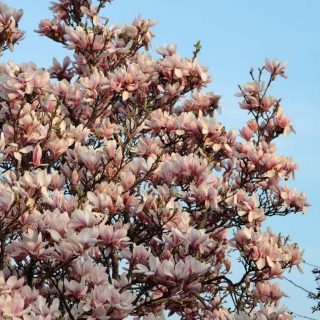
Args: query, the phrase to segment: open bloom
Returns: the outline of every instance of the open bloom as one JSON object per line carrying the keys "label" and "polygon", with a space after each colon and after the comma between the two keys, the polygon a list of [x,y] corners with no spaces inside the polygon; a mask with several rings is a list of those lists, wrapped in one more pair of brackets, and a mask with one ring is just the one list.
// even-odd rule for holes
{"label": "open bloom", "polygon": [[283,71],[287,66],[289,62],[285,62],[281,67],[281,63],[277,60],[279,59],[275,59],[271,62],[267,57],[265,60],[265,66],[266,70],[272,74],[272,79],[274,80],[277,74],[278,76],[278,73],[281,77],[288,78],[287,74]]}

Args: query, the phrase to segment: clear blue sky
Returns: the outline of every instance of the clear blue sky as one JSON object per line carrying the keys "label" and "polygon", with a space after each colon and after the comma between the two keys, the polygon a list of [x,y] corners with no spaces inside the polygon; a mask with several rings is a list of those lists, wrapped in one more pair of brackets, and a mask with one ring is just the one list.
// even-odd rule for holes
{"label": "clear blue sky", "polygon": [[[233,96],[238,90],[237,86],[251,80],[248,70],[262,66],[265,58],[278,58],[281,62],[290,61],[287,70],[288,80],[281,78],[274,83],[269,94],[282,99],[282,105],[287,115],[292,117],[297,134],[281,138],[278,142],[278,154],[293,157],[300,167],[295,181],[290,181],[290,186],[296,186],[298,190],[307,192],[309,201],[313,204],[304,216],[296,215],[267,220],[265,226],[271,226],[274,231],[286,235],[290,234],[292,240],[306,250],[304,259],[311,264],[320,265],[320,170],[318,166],[320,162],[320,66],[319,62],[320,52],[320,1],[316,0],[302,1],[208,0],[190,1],[115,0],[113,4],[105,9],[103,14],[110,18],[110,23],[131,22],[140,12],[143,18],[155,19],[159,22],[153,29],[156,35],[152,48],[171,43],[177,44],[180,56],[190,56],[194,45],[199,39],[203,48],[199,57],[201,64],[209,67],[214,80],[207,89],[223,96],[221,104],[223,113],[219,120],[229,129],[233,128],[240,129],[248,119],[246,113],[240,110],[238,106],[239,99]],[[50,67],[53,55],[59,60],[72,53],[57,44],[32,32],[41,19],[53,17],[48,9],[49,1],[41,0],[9,0],[7,4],[17,9],[23,8],[26,12],[20,23],[20,28],[27,31],[26,39],[16,48],[14,53],[6,52],[1,61],[13,60],[17,63],[33,61],[40,67]],[[282,299],[294,313],[320,320],[320,312],[312,314],[310,309],[314,302],[306,298],[306,293],[284,280],[279,283],[285,291],[291,295],[291,299]],[[310,266],[302,264],[305,274],[301,275],[295,268],[287,277],[309,290],[314,290],[316,286]],[[150,54],[156,54],[154,50]]]}

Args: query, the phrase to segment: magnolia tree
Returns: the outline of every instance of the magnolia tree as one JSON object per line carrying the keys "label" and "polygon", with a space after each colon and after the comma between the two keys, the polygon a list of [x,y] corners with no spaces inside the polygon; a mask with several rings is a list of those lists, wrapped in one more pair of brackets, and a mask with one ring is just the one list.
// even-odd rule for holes
{"label": "magnolia tree", "polygon": [[[156,22],[139,17],[130,24],[108,26],[108,19],[100,16],[100,11],[110,0],[99,0],[94,8],[90,0],[60,0],[52,3],[53,20],[41,20],[37,32],[63,45],[74,56],[59,62],[53,57],[53,66],[46,70],[31,62],[18,65],[11,61],[0,66],[0,151],[1,155],[0,220],[0,319],[69,319],[124,319],[128,317],[147,320],[164,319],[166,315],[176,314],[182,319],[273,319],[293,319],[280,304],[281,298],[287,296],[273,280],[282,278],[284,271],[300,264],[304,260],[298,246],[261,225],[267,216],[281,216],[306,211],[306,195],[293,190],[283,181],[290,178],[298,167],[290,157],[276,155],[275,139],[292,131],[291,120],[283,112],[279,100],[266,93],[277,76],[287,77],[278,60],[266,60],[256,78],[251,70],[252,81],[239,87],[240,107],[251,116],[237,137],[236,129],[229,130],[216,119],[221,96],[201,91],[212,79],[196,59],[201,45],[196,43],[192,58],[180,58],[175,45],[157,48],[156,59],[146,52],[154,35],[150,29]],[[0,39],[2,50],[11,49],[24,36],[17,26],[23,10],[16,11],[0,2]],[[238,253],[244,274],[236,281],[230,275],[232,269],[229,253]]]}

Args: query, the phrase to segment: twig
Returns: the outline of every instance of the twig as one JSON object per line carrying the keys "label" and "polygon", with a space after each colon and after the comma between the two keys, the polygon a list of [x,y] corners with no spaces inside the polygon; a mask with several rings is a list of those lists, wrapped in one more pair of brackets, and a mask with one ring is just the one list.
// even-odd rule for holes
{"label": "twig", "polygon": [[320,267],[309,263],[307,263],[304,259],[303,263],[316,268],[320,269]]}
{"label": "twig", "polygon": [[291,283],[295,286],[299,288],[308,293],[313,295],[313,293],[298,285],[284,276],[284,280],[285,279],[289,282]]}
{"label": "twig", "polygon": [[289,310],[287,310],[289,313],[293,315],[298,317],[307,319],[312,320],[317,320],[319,319],[312,318],[305,316],[303,316]]}

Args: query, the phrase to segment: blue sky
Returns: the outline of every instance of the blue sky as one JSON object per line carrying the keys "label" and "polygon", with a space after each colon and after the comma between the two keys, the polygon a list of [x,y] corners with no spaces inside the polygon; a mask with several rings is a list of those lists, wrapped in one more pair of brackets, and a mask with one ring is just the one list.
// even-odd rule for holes
{"label": "blue sky", "polygon": [[[239,98],[234,97],[234,93],[238,92],[238,84],[244,84],[250,80],[249,71],[251,67],[257,68],[262,66],[266,56],[271,59],[278,58],[281,62],[290,61],[286,71],[290,79],[281,78],[274,82],[269,93],[277,98],[282,97],[282,106],[286,114],[292,118],[297,134],[280,138],[278,142],[278,155],[292,156],[300,166],[295,181],[290,181],[290,186],[296,186],[299,192],[307,191],[308,199],[313,205],[303,217],[301,214],[267,220],[265,226],[270,226],[276,232],[291,236],[292,241],[299,243],[300,248],[306,249],[304,258],[309,263],[320,266],[320,171],[317,166],[320,162],[320,105],[320,65],[318,61],[320,54],[320,0],[300,1],[284,1],[224,0],[180,1],[116,0],[113,4],[104,9],[103,14],[111,19],[109,24],[131,22],[140,12],[145,19],[154,19],[159,22],[153,29],[156,35],[150,54],[156,55],[155,48],[160,45],[173,43],[178,45],[178,51],[181,56],[191,56],[194,44],[200,39],[202,48],[199,58],[201,64],[210,67],[209,72],[215,80],[208,86],[208,91],[224,95],[221,102],[223,114],[217,118],[228,128],[242,129],[248,119],[246,113],[238,108]],[[60,61],[72,53],[57,44],[33,32],[41,19],[53,17],[48,9],[50,1],[38,0],[11,0],[6,3],[17,9],[23,8],[25,12],[19,26],[23,30],[27,30],[26,39],[11,53],[7,51],[0,61],[12,60],[17,63],[33,61],[40,67],[49,67],[54,56]],[[306,298],[306,293],[284,280],[279,283],[285,291],[291,295],[291,299],[282,299],[294,313],[320,320],[320,312],[312,314],[310,309],[314,302]],[[301,275],[296,269],[286,276],[293,281],[311,291],[316,287],[310,266],[302,264],[305,274]]]}

